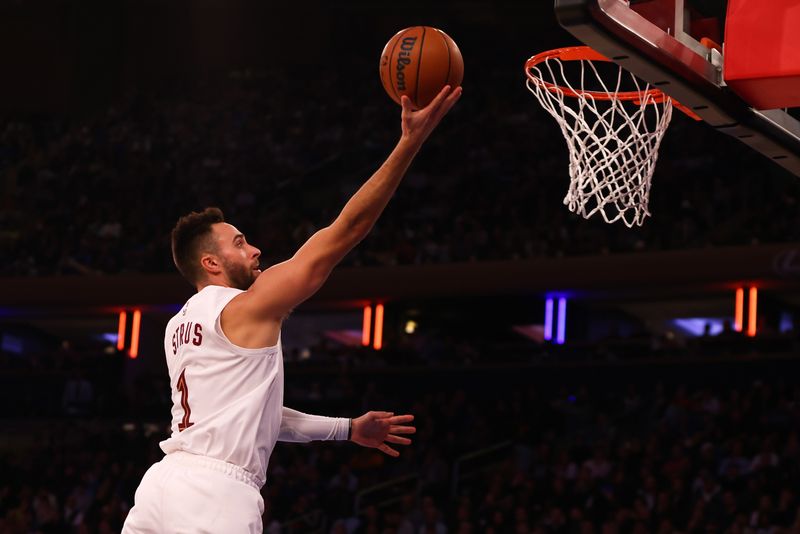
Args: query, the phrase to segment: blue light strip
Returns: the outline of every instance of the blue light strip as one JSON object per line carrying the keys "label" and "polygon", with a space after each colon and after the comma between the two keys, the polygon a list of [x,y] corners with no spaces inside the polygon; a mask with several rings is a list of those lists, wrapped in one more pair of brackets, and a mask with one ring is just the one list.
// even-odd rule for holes
{"label": "blue light strip", "polygon": [[563,344],[565,341],[566,313],[567,302],[565,297],[560,297],[558,301],[558,318],[556,340],[556,344]]}
{"label": "blue light strip", "polygon": [[548,341],[552,340],[553,334],[553,298],[547,298],[545,304],[544,331],[544,340]]}

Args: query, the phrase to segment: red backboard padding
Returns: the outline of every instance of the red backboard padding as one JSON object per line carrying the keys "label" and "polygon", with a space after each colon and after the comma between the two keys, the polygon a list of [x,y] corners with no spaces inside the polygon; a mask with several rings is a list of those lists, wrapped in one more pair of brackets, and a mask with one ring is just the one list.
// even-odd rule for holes
{"label": "red backboard padding", "polygon": [[728,0],[724,45],[724,78],[732,90],[757,109],[770,109],[800,106],[800,3],[796,0],[771,0],[767,1],[741,0]]}

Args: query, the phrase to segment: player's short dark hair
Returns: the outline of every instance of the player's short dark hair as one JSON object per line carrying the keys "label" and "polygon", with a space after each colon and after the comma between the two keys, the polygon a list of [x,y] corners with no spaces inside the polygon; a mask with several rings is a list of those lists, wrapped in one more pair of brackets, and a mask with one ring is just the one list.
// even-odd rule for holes
{"label": "player's short dark hair", "polygon": [[171,246],[174,263],[179,271],[192,285],[196,285],[202,276],[202,270],[199,260],[200,253],[209,249],[213,244],[210,239],[213,224],[225,222],[223,213],[218,207],[208,207],[202,211],[190,213],[181,217],[177,222],[171,233]]}

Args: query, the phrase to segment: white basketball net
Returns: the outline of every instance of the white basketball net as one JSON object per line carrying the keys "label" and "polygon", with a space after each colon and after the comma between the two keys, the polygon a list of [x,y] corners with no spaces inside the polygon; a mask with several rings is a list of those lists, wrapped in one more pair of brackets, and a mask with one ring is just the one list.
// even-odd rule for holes
{"label": "white basketball net", "polygon": [[[616,79],[607,84],[598,72],[592,60],[580,60],[580,76],[575,85],[566,78],[563,61],[552,57],[528,68],[527,87],[537,98],[541,104],[557,121],[568,144],[570,184],[569,190],[563,202],[573,212],[587,218],[599,212],[608,224],[620,220],[630,227],[642,224],[649,214],[648,203],[651,181],[657,159],[659,145],[670,122],[672,111],[671,99],[654,97],[650,86],[645,84],[621,67],[617,67]],[[621,100],[615,97],[622,91],[623,83],[630,86],[640,96],[635,100]],[[597,93],[606,93],[612,97],[608,100],[597,98]]]}

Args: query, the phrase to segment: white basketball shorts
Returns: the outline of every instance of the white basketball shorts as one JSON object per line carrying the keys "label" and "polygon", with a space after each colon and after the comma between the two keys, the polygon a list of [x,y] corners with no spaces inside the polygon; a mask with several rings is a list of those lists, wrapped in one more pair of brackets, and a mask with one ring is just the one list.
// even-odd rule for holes
{"label": "white basketball shorts", "polygon": [[258,486],[250,474],[239,466],[207,457],[181,452],[176,452],[167,455],[148,469],[135,493],[135,502],[127,517],[122,530],[122,534],[235,534],[240,533],[261,534],[264,505]]}

